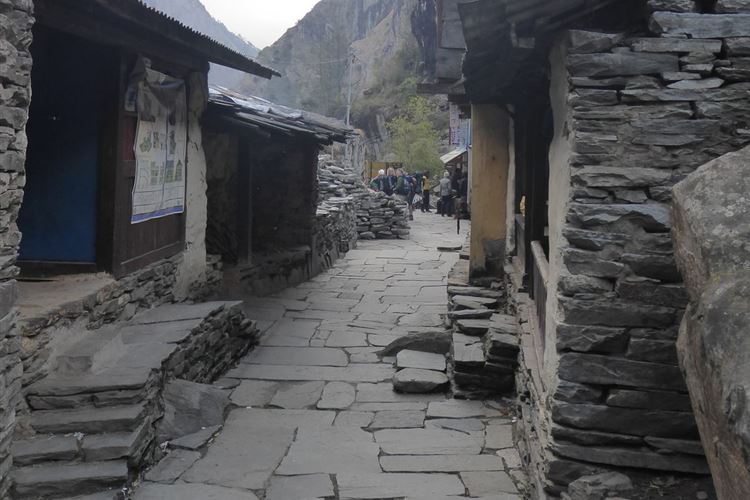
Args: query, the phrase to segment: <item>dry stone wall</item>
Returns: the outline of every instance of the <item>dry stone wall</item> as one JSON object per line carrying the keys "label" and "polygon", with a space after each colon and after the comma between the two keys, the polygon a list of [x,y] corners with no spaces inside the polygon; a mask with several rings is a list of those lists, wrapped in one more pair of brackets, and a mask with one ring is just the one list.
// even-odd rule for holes
{"label": "dry stone wall", "polygon": [[25,319],[20,326],[22,338],[21,357],[23,361],[23,386],[25,387],[47,375],[49,367],[47,362],[53,352],[56,335],[63,331],[80,329],[93,330],[109,323],[130,320],[139,312],[163,304],[173,302],[176,273],[183,256],[179,254],[174,257],[157,262],[119,280],[113,282],[94,293],[64,305],[57,310],[46,312],[38,317]]}
{"label": "dry stone wall", "polygon": [[[563,269],[556,289],[559,306],[556,343],[559,360],[556,387],[551,406],[552,449],[559,460],[549,469],[557,472],[551,480],[561,484],[576,477],[574,472],[591,473],[586,463],[700,473],[707,472],[685,382],[679,369],[675,341],[688,297],[675,261],[670,216],[673,186],[707,161],[750,143],[750,17],[744,14],[700,14],[686,11],[685,1],[653,0],[650,7],[663,9],[650,14],[650,34],[608,34],[573,30],[568,37],[569,123],[573,153],[570,161],[571,185],[562,252]],[[719,2],[723,11],[750,12],[750,2]]]}
{"label": "dry stone wall", "polygon": [[20,398],[22,366],[19,357],[20,344],[16,320],[15,306],[17,294],[15,278],[18,272],[15,264],[20,240],[20,233],[15,223],[21,203],[25,181],[24,169],[27,139],[25,133],[30,97],[30,76],[32,63],[29,48],[32,40],[33,10],[31,0],[0,0],[0,7],[0,340],[0,409],[0,467],[0,498],[7,498],[10,487],[8,472],[11,466],[10,443],[14,433],[15,417],[14,409]]}
{"label": "dry stone wall", "polygon": [[357,174],[349,168],[343,168],[336,165],[329,155],[320,156],[318,173],[319,183],[319,197],[322,202],[333,198],[351,198],[356,212],[358,237],[363,240],[405,238],[409,235],[408,210],[405,203],[393,196],[388,196],[381,192],[376,192],[368,188]]}

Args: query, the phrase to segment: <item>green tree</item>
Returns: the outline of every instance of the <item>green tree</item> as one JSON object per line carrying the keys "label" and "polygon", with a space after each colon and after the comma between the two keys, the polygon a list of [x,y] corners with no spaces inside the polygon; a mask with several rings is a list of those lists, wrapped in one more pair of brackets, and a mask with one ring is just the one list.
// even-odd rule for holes
{"label": "green tree", "polygon": [[387,124],[387,128],[390,134],[390,139],[389,143],[391,151],[405,167],[410,172],[428,170],[434,174],[438,173],[442,167],[439,157],[440,135],[433,125],[431,118],[434,112],[428,100],[420,95],[409,99],[404,113],[390,120]]}

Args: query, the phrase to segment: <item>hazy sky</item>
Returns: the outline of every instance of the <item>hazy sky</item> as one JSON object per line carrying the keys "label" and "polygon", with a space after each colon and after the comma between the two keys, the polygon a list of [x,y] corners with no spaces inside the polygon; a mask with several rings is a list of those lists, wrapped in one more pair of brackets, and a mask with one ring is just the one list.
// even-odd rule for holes
{"label": "hazy sky", "polygon": [[211,15],[223,23],[232,31],[240,35],[259,48],[263,48],[271,44],[281,37],[287,29],[293,26],[317,4],[319,0],[201,0]]}

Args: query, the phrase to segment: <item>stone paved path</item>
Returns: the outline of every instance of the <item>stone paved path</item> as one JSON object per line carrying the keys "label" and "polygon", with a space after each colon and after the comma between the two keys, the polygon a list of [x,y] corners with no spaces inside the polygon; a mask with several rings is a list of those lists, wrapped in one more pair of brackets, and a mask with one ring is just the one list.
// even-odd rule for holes
{"label": "stone paved path", "polygon": [[522,481],[519,456],[512,446],[510,418],[502,403],[447,400],[445,395],[403,395],[392,392],[393,358],[378,359],[378,350],[405,333],[443,328],[441,315],[446,312],[446,274],[458,258],[458,253],[439,253],[437,246],[463,244],[466,228],[457,236],[454,221],[433,215],[416,214],[411,240],[363,242],[328,272],[308,282],[268,298],[248,300],[247,313],[260,321],[264,334],[260,345],[226,376],[240,381],[230,396],[234,404],[223,429],[203,455],[193,454],[178,458],[165,483],[145,483],[136,490],[134,499],[263,499],[267,500],[328,499],[445,499],[449,498],[520,499],[517,487]]}

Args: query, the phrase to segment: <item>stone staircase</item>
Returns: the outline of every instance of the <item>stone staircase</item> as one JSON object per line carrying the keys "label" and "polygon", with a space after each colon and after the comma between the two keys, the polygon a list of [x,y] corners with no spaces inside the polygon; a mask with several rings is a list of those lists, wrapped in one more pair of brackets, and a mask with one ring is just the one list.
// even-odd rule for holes
{"label": "stone staircase", "polygon": [[239,302],[213,302],[191,305],[166,305],[144,312],[127,323],[92,332],[66,349],[54,361],[49,375],[26,389],[26,399],[31,411],[28,423],[34,434],[12,443],[13,462],[14,498],[58,498],[121,488],[129,483],[143,466],[151,462],[155,444],[156,423],[162,416],[161,391],[166,381],[173,377],[199,382],[209,382],[222,374],[254,344],[257,334],[254,323],[244,318]]}
{"label": "stone staircase", "polygon": [[514,389],[515,372],[518,366],[519,342],[520,330],[515,317],[501,314],[500,310],[504,295],[502,291],[478,287],[453,285],[448,287],[449,303],[448,317],[452,324],[452,345],[450,353],[451,377],[454,397],[469,399],[481,399],[493,395],[511,393]]}

